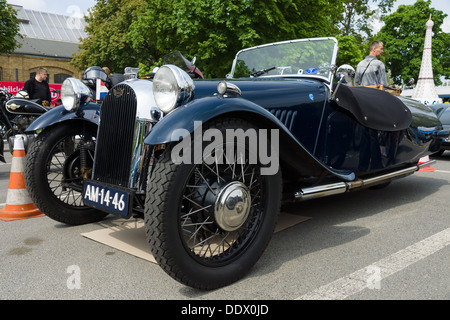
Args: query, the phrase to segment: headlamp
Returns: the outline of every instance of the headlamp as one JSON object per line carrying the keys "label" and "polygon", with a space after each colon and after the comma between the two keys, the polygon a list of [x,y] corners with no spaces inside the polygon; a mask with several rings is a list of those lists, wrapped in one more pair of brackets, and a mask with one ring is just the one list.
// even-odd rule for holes
{"label": "headlamp", "polygon": [[186,102],[193,96],[195,85],[190,76],[184,71],[178,67],[173,65],[164,65],[157,71],[153,80],[153,90],[155,101],[157,106],[162,112],[167,113],[171,112],[172,110]]}
{"label": "headlamp", "polygon": [[63,83],[61,89],[61,100],[64,107],[67,111],[74,111],[78,109],[81,103],[89,102],[92,98],[92,93],[90,89],[78,79],[74,78],[67,78]]}

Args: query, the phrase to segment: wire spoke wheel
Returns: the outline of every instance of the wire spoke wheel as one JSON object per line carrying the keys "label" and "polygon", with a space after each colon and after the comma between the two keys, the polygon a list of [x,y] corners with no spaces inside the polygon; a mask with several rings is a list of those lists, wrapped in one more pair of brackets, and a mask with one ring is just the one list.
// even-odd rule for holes
{"label": "wire spoke wheel", "polygon": [[[89,176],[89,172],[81,168],[92,168],[95,146],[96,126],[75,122],[63,123],[57,126],[49,128],[40,133],[31,146],[27,156],[25,171],[25,181],[31,197],[38,208],[52,219],[71,225],[78,225],[98,221],[104,218],[107,214],[92,208],[85,206],[82,198],[83,182],[84,177]],[[86,155],[81,161],[81,154]],[[80,165],[83,160],[84,166]]]}
{"label": "wire spoke wheel", "polygon": [[209,165],[204,162],[195,166],[185,188],[180,209],[179,226],[184,244],[191,254],[202,263],[216,265],[220,262],[224,263],[240,254],[242,247],[246,245],[255,233],[264,214],[261,194],[264,190],[258,166],[247,163],[238,163],[237,157],[230,163]]}
{"label": "wire spoke wheel", "polygon": [[[62,140],[56,144],[49,154],[47,169],[47,179],[50,189],[58,200],[68,205],[76,207],[84,207],[84,204],[82,200],[82,184],[83,178],[81,170],[81,164],[79,160],[80,148],[80,143],[86,143],[86,137],[83,135],[75,135],[71,136],[65,137]],[[90,163],[93,164],[94,150],[95,145],[92,142],[86,151]]]}
{"label": "wire spoke wheel", "polygon": [[[244,276],[257,261],[267,246],[276,224],[281,198],[281,172],[271,175],[261,175],[261,163],[251,161],[253,149],[246,143],[242,145],[227,142],[220,143],[209,153],[203,153],[199,161],[177,164],[173,162],[172,153],[174,146],[164,151],[156,160],[148,182],[145,210],[145,222],[148,241],[156,261],[168,274],[181,283],[200,289],[214,289],[231,283]],[[209,128],[215,128],[224,133],[229,128],[256,129],[250,123],[239,119],[224,119],[209,124]],[[231,154],[222,150],[232,150]]]}

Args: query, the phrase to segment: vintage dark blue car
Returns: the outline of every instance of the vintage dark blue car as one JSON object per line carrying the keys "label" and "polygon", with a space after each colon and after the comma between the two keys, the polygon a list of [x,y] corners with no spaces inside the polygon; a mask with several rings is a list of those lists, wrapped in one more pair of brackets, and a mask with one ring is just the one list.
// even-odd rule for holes
{"label": "vintage dark blue car", "polygon": [[[60,151],[45,150],[46,159],[57,154],[64,155],[62,189],[75,191],[84,204],[75,208],[59,203],[35,186],[32,191],[36,205],[51,218],[70,224],[79,224],[99,220],[111,213],[123,217],[144,216],[148,243],[157,262],[170,276],[184,284],[201,289],[212,289],[227,285],[243,277],[261,256],[272,236],[282,201],[299,201],[343,193],[374,186],[385,186],[394,179],[406,177],[431,163],[418,163],[420,158],[439,151],[442,140],[448,136],[434,112],[423,104],[376,89],[350,86],[342,81],[335,83],[336,73],[342,79],[352,73],[348,68],[337,69],[335,65],[338,47],[336,38],[316,38],[280,42],[249,48],[237,53],[230,74],[223,80],[194,80],[181,68],[174,65],[163,65],[151,80],[137,79],[122,82],[109,91],[101,107],[97,134],[92,133],[91,119],[96,114],[82,111],[92,108],[73,80],[67,91],[79,99],[71,99],[66,109],[78,114],[77,121],[91,130],[85,135],[78,133],[68,140],[60,139]],[[32,184],[37,168],[29,170],[28,184]],[[50,166],[41,166],[41,171],[49,170]]]}

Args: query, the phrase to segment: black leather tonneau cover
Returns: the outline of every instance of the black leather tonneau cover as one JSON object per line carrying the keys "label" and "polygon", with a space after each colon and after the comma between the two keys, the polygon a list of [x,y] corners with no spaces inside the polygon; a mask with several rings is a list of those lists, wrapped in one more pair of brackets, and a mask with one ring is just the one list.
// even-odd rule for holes
{"label": "black leather tonneau cover", "polygon": [[396,131],[408,128],[412,121],[412,117],[411,112],[407,106],[399,99],[390,93],[377,89],[365,87],[352,87],[340,85],[336,93],[335,100],[338,105],[352,113],[359,123],[369,128],[382,131]]}

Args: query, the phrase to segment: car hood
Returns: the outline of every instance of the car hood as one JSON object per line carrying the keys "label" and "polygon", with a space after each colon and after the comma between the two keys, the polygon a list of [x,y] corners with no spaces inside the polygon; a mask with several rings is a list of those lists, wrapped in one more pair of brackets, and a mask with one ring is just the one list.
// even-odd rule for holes
{"label": "car hood", "polygon": [[[268,78],[251,78],[253,79],[233,80],[226,80],[240,88],[241,92],[241,97],[265,108],[272,108],[289,107],[306,103],[324,101],[328,96],[328,88],[321,82],[316,80],[294,79]],[[196,87],[195,92],[194,99],[199,99],[207,96],[211,96],[218,93],[217,86],[220,81],[208,80],[200,80],[195,82]]]}

